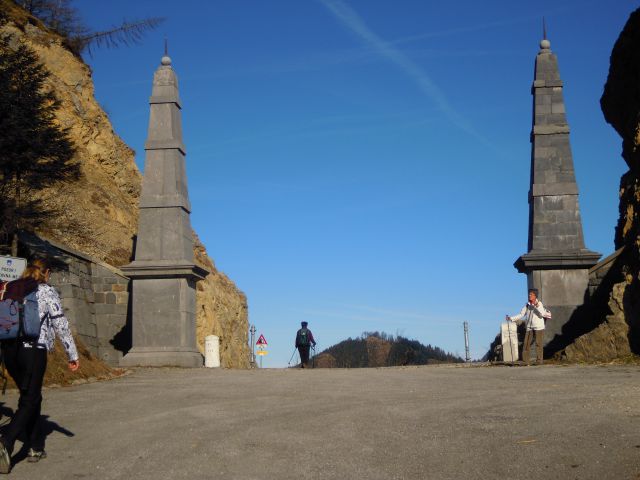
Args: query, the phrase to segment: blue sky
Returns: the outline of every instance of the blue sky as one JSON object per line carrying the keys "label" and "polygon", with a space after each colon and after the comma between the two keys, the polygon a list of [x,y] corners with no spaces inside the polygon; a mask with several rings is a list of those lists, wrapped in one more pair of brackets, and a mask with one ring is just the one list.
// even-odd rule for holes
{"label": "blue sky", "polygon": [[93,70],[97,98],[108,112],[116,132],[137,152],[136,161],[143,168],[151,79],[162,55],[165,36],[180,84],[192,223],[215,262],[248,296],[250,321],[269,343],[264,367],[286,367],[300,320],[307,320],[322,349],[371,329],[404,335],[464,356],[463,321],[469,321],[472,358],[482,357],[506,313],[515,313],[526,299],[526,277],[515,270],[512,263],[526,251],[533,67],[545,16],[552,50],[559,56],[587,247],[607,255],[612,252],[619,179],[625,170],[619,136],[605,123],[599,105],[613,45],[637,1],[619,0],[612,2],[576,0],[426,2],[422,0],[217,0],[213,1],[111,0],[108,9],[99,1],[77,2],[86,22],[95,29],[146,16],[162,16],[168,19],[140,45],[113,50],[97,50],[87,60]]}

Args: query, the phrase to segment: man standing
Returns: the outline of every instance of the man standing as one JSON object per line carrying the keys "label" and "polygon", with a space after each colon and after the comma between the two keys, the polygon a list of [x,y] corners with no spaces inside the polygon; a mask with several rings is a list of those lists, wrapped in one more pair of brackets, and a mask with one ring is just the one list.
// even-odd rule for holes
{"label": "man standing", "polygon": [[301,325],[302,328],[297,331],[295,343],[295,347],[298,349],[301,361],[301,368],[306,368],[309,361],[309,357],[310,347],[312,344],[315,348],[316,343],[313,336],[312,332],[307,328],[308,322],[302,320]]}
{"label": "man standing", "polygon": [[519,322],[526,317],[526,331],[523,348],[523,360],[525,363],[529,362],[531,344],[535,334],[537,364],[543,364],[543,344],[544,340],[545,320],[551,319],[551,314],[544,306],[538,298],[538,293],[537,289],[529,289],[528,294],[528,301],[518,314],[514,316],[506,316],[507,321]]}

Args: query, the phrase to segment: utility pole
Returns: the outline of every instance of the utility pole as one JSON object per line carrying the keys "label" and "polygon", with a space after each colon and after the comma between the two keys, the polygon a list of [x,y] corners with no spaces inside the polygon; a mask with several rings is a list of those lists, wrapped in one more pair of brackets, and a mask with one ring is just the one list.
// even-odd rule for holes
{"label": "utility pole", "polygon": [[255,337],[256,329],[255,325],[251,325],[250,330],[250,341],[251,349],[250,366],[254,369],[256,365],[255,350]]}
{"label": "utility pole", "polygon": [[472,359],[470,358],[469,343],[469,333],[468,322],[465,321],[463,324],[464,326],[464,332],[465,346],[466,362],[468,362]]}

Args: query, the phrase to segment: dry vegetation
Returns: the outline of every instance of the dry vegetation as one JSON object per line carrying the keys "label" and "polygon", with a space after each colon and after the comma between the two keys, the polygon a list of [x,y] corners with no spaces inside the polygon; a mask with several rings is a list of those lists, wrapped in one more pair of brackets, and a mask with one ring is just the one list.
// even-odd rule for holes
{"label": "dry vegetation", "polygon": [[[110,379],[124,375],[127,370],[119,369],[112,369],[103,362],[91,354],[87,348],[76,338],[76,343],[80,360],[80,368],[75,372],[71,372],[68,368],[67,359],[66,355],[59,342],[56,342],[55,349],[52,353],[48,355],[48,361],[47,370],[44,379],[45,386],[66,386],[79,383]],[[16,389],[15,384],[8,375],[7,389]]]}

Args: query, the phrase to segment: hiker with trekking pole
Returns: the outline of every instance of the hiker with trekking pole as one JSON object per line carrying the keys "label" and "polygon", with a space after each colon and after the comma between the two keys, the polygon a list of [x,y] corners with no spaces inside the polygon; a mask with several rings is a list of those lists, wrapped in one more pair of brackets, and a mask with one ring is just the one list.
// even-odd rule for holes
{"label": "hiker with trekking pole", "polygon": [[295,345],[299,352],[301,364],[301,368],[308,368],[310,348],[312,344],[315,348],[316,342],[311,331],[307,327],[309,322],[303,321],[301,323],[301,327],[297,332],[296,336]]}
{"label": "hiker with trekking pole", "polygon": [[512,316],[507,315],[505,320],[518,323],[525,317],[526,332],[524,341],[522,358],[525,363],[529,363],[531,345],[535,336],[536,348],[536,362],[539,366],[543,364],[543,348],[545,325],[545,321],[551,319],[551,313],[542,303],[538,298],[538,289],[528,289],[528,301],[522,309],[519,314]]}

